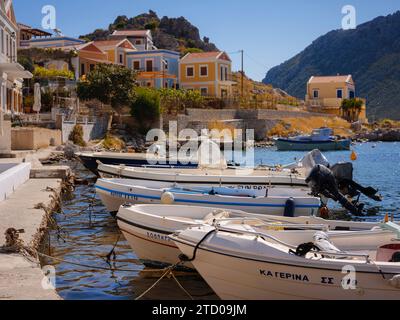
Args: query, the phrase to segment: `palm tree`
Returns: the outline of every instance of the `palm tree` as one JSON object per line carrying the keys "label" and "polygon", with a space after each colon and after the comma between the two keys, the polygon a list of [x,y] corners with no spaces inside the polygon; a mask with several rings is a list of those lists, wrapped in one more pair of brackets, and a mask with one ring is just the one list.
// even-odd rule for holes
{"label": "palm tree", "polygon": [[353,98],[351,99],[344,99],[342,102],[341,108],[343,116],[347,121],[353,122],[358,121],[360,113],[361,113],[364,103],[361,99]]}

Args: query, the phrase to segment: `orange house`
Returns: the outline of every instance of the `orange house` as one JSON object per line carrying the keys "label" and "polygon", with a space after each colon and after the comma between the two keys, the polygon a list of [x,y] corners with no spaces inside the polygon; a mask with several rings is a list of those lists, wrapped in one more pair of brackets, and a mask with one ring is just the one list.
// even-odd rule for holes
{"label": "orange house", "polygon": [[76,79],[78,79],[85,75],[94,69],[96,65],[103,63],[111,64],[112,62],[109,61],[107,53],[102,51],[101,49],[92,42],[85,44],[80,46],[76,48],[77,56],[72,59],[72,63],[74,67],[75,71],[75,75]]}
{"label": "orange house", "polygon": [[121,40],[115,40],[95,41],[92,43],[96,46],[101,50],[107,54],[108,61],[112,63],[122,65],[126,65],[127,59],[127,53],[136,51],[136,49],[132,43],[127,39],[123,39]]}

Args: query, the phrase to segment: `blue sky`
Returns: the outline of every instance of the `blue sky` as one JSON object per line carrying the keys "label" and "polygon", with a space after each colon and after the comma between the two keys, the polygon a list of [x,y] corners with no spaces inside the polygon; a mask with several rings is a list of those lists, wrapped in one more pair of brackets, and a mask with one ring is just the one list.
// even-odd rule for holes
{"label": "blue sky", "polygon": [[268,0],[126,0],[107,1],[103,0],[13,0],[18,21],[37,27],[41,26],[42,15],[41,10],[44,5],[54,5],[57,10],[57,27],[62,30],[64,34],[71,36],[77,36],[91,32],[97,28],[106,28],[119,15],[126,15],[131,17],[151,9],[157,12],[160,17],[164,16],[175,17],[183,16],[199,28],[202,36],[208,36],[220,49],[230,53],[236,70],[240,65],[240,55],[233,53],[241,49],[245,49],[245,72],[254,79],[261,80],[268,69],[285,61],[302,50],[318,37],[330,31],[341,27],[342,15],[341,10],[344,5],[353,5],[357,11],[357,25],[379,16],[390,14],[400,9],[400,0],[382,0],[378,1],[362,0],[282,0],[278,1]]}

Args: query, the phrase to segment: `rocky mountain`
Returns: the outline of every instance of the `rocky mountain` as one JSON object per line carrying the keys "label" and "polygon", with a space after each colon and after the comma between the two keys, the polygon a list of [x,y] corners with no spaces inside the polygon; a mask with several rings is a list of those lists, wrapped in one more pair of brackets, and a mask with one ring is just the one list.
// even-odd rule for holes
{"label": "rocky mountain", "polygon": [[280,65],[271,69],[267,74],[263,82],[278,87],[303,100],[306,92],[306,83],[312,75],[323,75],[352,74],[356,84],[357,96],[367,98],[368,116],[374,118],[387,118],[400,119],[400,11],[385,17],[379,17],[369,22],[359,25],[355,30],[338,30],[332,31],[316,40],[302,52]]}
{"label": "rocky mountain", "polygon": [[83,35],[79,38],[90,40],[103,40],[105,39],[116,30],[130,29],[141,30],[148,29],[152,30],[153,37],[155,46],[161,48],[172,50],[179,51],[183,54],[187,52],[200,51],[213,51],[218,50],[215,44],[211,43],[209,38],[205,37],[201,40],[199,29],[191,24],[188,20],[183,17],[175,18],[170,18],[165,16],[160,19],[154,11],[150,11],[146,13],[130,18],[126,16],[118,16],[113,23],[109,25],[108,29],[97,29],[92,33],[85,35]]}

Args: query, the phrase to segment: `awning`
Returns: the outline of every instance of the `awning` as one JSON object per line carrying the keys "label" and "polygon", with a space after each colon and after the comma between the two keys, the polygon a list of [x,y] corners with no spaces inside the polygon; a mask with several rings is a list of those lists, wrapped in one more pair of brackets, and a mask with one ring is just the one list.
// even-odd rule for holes
{"label": "awning", "polygon": [[18,63],[0,63],[0,72],[2,72],[6,73],[9,78],[12,78],[9,80],[21,78],[22,79],[29,79],[33,77],[32,73],[24,69],[24,67]]}

